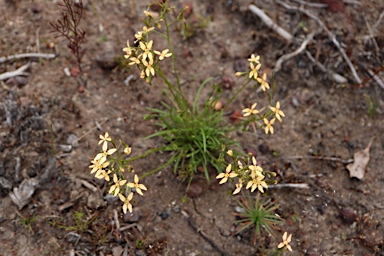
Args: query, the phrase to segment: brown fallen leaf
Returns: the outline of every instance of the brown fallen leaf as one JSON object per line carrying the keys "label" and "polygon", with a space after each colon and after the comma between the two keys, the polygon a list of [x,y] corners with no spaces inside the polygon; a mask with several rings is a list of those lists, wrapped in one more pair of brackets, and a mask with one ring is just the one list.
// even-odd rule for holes
{"label": "brown fallen leaf", "polygon": [[370,159],[369,151],[373,141],[374,137],[372,137],[368,145],[365,149],[358,151],[354,154],[354,162],[346,166],[350,173],[350,178],[354,177],[360,180],[364,178],[365,173],[365,169]]}

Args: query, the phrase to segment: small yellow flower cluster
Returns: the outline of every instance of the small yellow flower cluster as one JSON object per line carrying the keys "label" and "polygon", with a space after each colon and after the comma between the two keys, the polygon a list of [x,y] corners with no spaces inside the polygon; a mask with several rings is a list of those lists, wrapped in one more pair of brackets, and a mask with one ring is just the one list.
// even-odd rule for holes
{"label": "small yellow flower cluster", "polygon": [[[280,122],[282,122],[282,117],[286,117],[284,113],[280,108],[280,102],[277,102],[275,107],[271,106],[268,108],[270,109],[269,113],[262,115],[260,110],[255,109],[258,103],[254,103],[250,108],[244,108],[242,111],[244,117],[248,117],[248,123],[259,120],[263,120],[264,124],[264,130],[267,135],[269,133],[274,134],[274,129],[273,125],[276,119]],[[260,85],[262,90],[265,91],[271,87],[267,81],[267,77],[265,72],[262,76],[259,76],[259,71],[261,67],[260,56],[253,54],[248,60],[250,63],[250,72],[237,72],[235,76],[241,76],[248,73],[248,79],[257,81]],[[271,115],[273,113],[275,117],[269,120],[267,117]]]}
{"label": "small yellow flower cluster", "polygon": [[250,58],[248,59],[250,67],[250,71],[248,72],[237,72],[236,75],[238,77],[243,75],[248,74],[249,79],[251,79],[257,81],[260,85],[263,91],[265,91],[268,89],[270,89],[270,86],[266,79],[266,74],[264,73],[260,78],[259,73],[261,67],[260,58],[260,56],[258,55],[252,54]]}
{"label": "small yellow flower cluster", "polygon": [[149,33],[155,29],[154,27],[146,28],[148,27],[144,26],[142,31],[138,31],[135,35],[135,43],[138,43],[138,47],[131,47],[128,39],[127,43],[127,47],[123,48],[123,50],[126,54],[123,56],[131,61],[128,65],[137,65],[140,71],[141,69],[140,77],[144,79],[149,83],[151,79],[156,74],[158,62],[163,60],[165,58],[172,56],[172,53],[169,52],[169,49],[166,49],[161,52],[153,49],[153,40],[148,41]]}
{"label": "small yellow flower cluster", "polygon": [[216,179],[221,179],[220,184],[227,182],[229,178],[233,178],[237,177],[239,181],[235,184],[236,188],[232,194],[238,194],[246,183],[246,189],[250,189],[252,193],[256,188],[262,193],[264,193],[264,188],[267,190],[268,186],[265,180],[266,174],[269,178],[271,176],[275,176],[275,173],[263,170],[258,164],[257,166],[257,161],[255,157],[250,155],[246,158],[237,158],[233,156],[233,150],[228,150],[226,155],[230,156],[235,164],[229,164],[226,169],[226,171],[217,175]]}
{"label": "small yellow flower cluster", "polygon": [[[102,151],[96,155],[96,156],[91,162],[92,164],[88,167],[92,169],[91,174],[95,173],[95,177],[99,179],[104,179],[110,183],[112,175],[113,182],[109,190],[109,193],[120,198],[120,200],[124,203],[122,207],[124,214],[128,210],[132,213],[132,206],[131,202],[134,194],[133,191],[143,196],[143,190],[148,190],[144,185],[139,183],[139,178],[136,173],[134,176],[134,182],[129,182],[123,178],[123,172],[127,169],[133,172],[132,168],[123,157],[131,154],[131,147],[121,142],[117,148],[114,140],[109,135],[107,131],[104,135],[100,135],[100,140],[98,144],[102,144]],[[122,144],[124,147],[123,153],[119,153],[119,149]],[[108,144],[112,144],[113,148],[108,148]],[[128,197],[124,195],[128,193]]]}

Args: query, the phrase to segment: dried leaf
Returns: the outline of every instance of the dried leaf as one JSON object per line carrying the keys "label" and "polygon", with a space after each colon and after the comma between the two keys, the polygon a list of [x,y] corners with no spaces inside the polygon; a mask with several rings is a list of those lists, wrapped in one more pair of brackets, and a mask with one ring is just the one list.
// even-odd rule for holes
{"label": "dried leaf", "polygon": [[372,144],[374,138],[372,138],[367,147],[363,150],[359,151],[354,154],[354,163],[349,164],[345,167],[349,170],[351,179],[353,177],[354,177],[360,180],[364,178],[365,173],[365,169],[370,159],[369,151]]}
{"label": "dried leaf", "polygon": [[9,193],[10,196],[12,201],[18,206],[20,211],[25,205],[27,205],[32,195],[34,194],[36,187],[39,182],[37,179],[33,178],[29,179],[27,179],[23,180],[23,181],[18,188],[16,187],[12,190],[14,191]]}

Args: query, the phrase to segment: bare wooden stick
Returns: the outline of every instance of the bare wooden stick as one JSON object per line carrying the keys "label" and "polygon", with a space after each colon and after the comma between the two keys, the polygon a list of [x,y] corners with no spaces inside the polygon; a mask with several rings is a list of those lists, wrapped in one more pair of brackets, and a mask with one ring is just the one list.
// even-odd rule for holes
{"label": "bare wooden stick", "polygon": [[114,213],[113,217],[114,215],[114,220],[116,227],[117,230],[120,230],[120,223],[118,218],[118,214],[116,209],[114,209],[113,213]]}
{"label": "bare wooden stick", "polygon": [[311,7],[320,8],[327,8],[328,6],[327,4],[317,3],[312,3],[300,0],[292,0],[295,2],[299,3],[303,5],[306,5]]}
{"label": "bare wooden stick", "polygon": [[26,58],[39,58],[52,59],[57,57],[57,55],[55,54],[34,53],[33,53],[25,53],[21,54],[17,54],[9,56],[4,57],[0,57],[0,63],[2,63],[13,60],[17,59]]}
{"label": "bare wooden stick", "polygon": [[384,15],[384,10],[383,10],[375,24],[373,25],[372,30],[374,34],[376,30],[378,25],[380,24],[382,19],[383,19]]}
{"label": "bare wooden stick", "polygon": [[384,89],[384,85],[383,81],[371,70],[369,69],[367,70],[368,72],[379,86],[383,89]]}
{"label": "bare wooden stick", "polygon": [[5,80],[9,78],[21,75],[28,75],[28,73],[23,72],[30,67],[31,63],[29,61],[28,63],[22,66],[16,70],[14,71],[7,72],[0,74],[0,81]]}
{"label": "bare wooden stick", "polygon": [[286,9],[299,11],[305,14],[309,17],[313,19],[325,30],[335,46],[336,46],[344,59],[349,67],[357,83],[361,85],[362,81],[358,75],[352,63],[348,57],[346,53],[339,43],[336,38],[333,34],[317,16],[306,10],[298,7],[292,6],[283,2],[279,0],[277,0],[277,3],[281,5],[286,8]]}
{"label": "bare wooden stick", "polygon": [[305,50],[307,45],[312,41],[315,34],[315,32],[313,32],[308,35],[299,48],[292,52],[281,56],[277,61],[276,63],[273,71],[276,73],[277,72],[281,69],[282,63],[296,56],[301,53]]}
{"label": "bare wooden stick", "polygon": [[354,162],[354,160],[352,159],[347,159],[347,160],[340,158],[335,157],[317,156],[285,156],[287,157],[282,157],[279,159],[313,159],[320,160],[335,161],[340,162],[345,164]]}
{"label": "bare wooden stick", "polygon": [[343,0],[344,3],[348,4],[352,4],[359,5],[360,7],[361,3],[355,0]]}
{"label": "bare wooden stick", "polygon": [[309,185],[305,183],[297,184],[290,183],[286,184],[282,184],[268,185],[268,188],[294,188],[305,189],[309,189]]}
{"label": "bare wooden stick", "polygon": [[291,43],[292,42],[294,38],[291,34],[275,23],[272,20],[269,16],[265,14],[266,13],[254,5],[252,4],[250,5],[249,6],[249,10],[259,17],[265,24],[281,36],[289,43]]}
{"label": "bare wooden stick", "polygon": [[309,59],[320,68],[323,72],[327,73],[332,76],[332,77],[337,83],[342,84],[347,82],[347,79],[339,74],[332,71],[326,69],[324,65],[323,65],[317,61],[315,59],[308,50],[306,53]]}

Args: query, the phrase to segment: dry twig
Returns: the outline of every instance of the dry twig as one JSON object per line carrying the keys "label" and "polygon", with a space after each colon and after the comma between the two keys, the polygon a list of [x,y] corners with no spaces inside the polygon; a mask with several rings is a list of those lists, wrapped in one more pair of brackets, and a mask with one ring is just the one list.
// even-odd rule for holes
{"label": "dry twig", "polygon": [[300,0],[291,0],[293,1],[301,4],[304,5],[316,8],[327,8],[328,6],[327,4],[317,3],[312,3]]}
{"label": "dry twig", "polygon": [[308,50],[306,53],[309,59],[320,68],[323,72],[327,73],[332,76],[333,79],[338,83],[342,84],[347,82],[347,79],[339,74],[332,71],[326,69],[324,65],[323,65],[317,61],[315,59]]}
{"label": "dry twig", "polygon": [[5,80],[12,77],[23,75],[25,76],[29,74],[23,71],[27,70],[30,66],[31,64],[30,62],[26,64],[17,69],[18,70],[2,73],[4,74],[0,74],[0,81]]}
{"label": "dry twig", "polygon": [[325,25],[319,18],[310,12],[302,8],[292,6],[283,2],[279,0],[277,0],[277,3],[289,10],[294,10],[299,11],[305,14],[309,17],[313,19],[325,30],[335,46],[336,46],[341,54],[348,65],[357,83],[361,85],[362,81],[358,75],[352,63],[348,57],[346,53],[339,43],[334,35]]}
{"label": "dry twig", "polygon": [[291,34],[275,23],[273,22],[271,18],[264,13],[264,11],[263,11],[254,5],[250,4],[252,5],[249,5],[249,10],[259,17],[265,24],[281,36],[289,43],[291,43],[292,42],[294,38]]}
{"label": "dry twig", "polygon": [[369,69],[367,70],[368,72],[379,86],[383,89],[384,89],[384,85],[383,81],[371,70]]}
{"label": "dry twig", "polygon": [[384,14],[384,10],[383,10],[375,24],[373,25],[372,30],[374,34],[378,26],[381,22],[382,18],[383,20]]}
{"label": "dry twig", "polygon": [[315,32],[313,32],[308,35],[299,48],[292,52],[281,56],[277,61],[275,65],[274,70],[275,73],[279,71],[281,68],[282,63],[288,60],[301,53],[305,50],[307,45],[312,41],[315,34]]}
{"label": "dry twig", "polygon": [[282,157],[279,159],[314,159],[318,160],[335,161],[340,162],[346,164],[351,163],[355,160],[351,159],[347,159],[347,160],[340,158],[335,157],[317,156],[285,156],[287,157]]}
{"label": "dry twig", "polygon": [[309,185],[305,183],[297,184],[290,183],[286,184],[282,184],[268,185],[268,188],[294,188],[305,189],[309,189]]}
{"label": "dry twig", "polygon": [[13,60],[24,58],[36,58],[53,59],[57,57],[57,55],[56,54],[52,54],[36,53],[25,53],[21,54],[17,54],[9,56],[4,57],[0,57],[0,63],[2,63]]}

